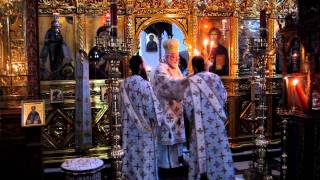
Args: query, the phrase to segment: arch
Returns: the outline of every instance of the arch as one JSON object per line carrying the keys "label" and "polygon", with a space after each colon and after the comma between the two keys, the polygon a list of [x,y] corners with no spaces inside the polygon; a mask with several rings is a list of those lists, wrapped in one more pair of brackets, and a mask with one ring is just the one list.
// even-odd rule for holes
{"label": "arch", "polygon": [[[142,23],[138,29],[135,33],[133,37],[133,42],[134,42],[133,46],[132,51],[136,51],[138,48],[140,42],[139,37],[140,37],[140,33],[150,25],[159,22],[164,22],[172,24],[176,24],[179,29],[180,29],[183,34],[185,38],[183,43],[185,44],[189,42],[190,37],[188,35],[187,28],[189,27],[184,27],[179,21],[173,18],[164,17],[158,18],[160,17],[150,17],[149,19]],[[135,25],[136,27],[136,24]]]}
{"label": "arch", "polygon": [[161,18],[155,17],[151,17],[151,18],[142,23],[143,24],[139,27],[134,36],[135,40],[139,39],[139,37],[140,33],[150,25],[159,22],[164,22],[172,24],[176,24],[181,31],[184,35],[185,39],[189,38],[188,37],[188,34],[186,29],[185,28],[180,22],[173,18],[166,18],[168,17]]}

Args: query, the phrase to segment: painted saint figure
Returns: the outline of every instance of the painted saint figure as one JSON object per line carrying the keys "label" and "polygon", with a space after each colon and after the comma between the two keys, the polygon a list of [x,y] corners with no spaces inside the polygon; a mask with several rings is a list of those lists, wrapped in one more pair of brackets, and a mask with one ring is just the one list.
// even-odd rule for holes
{"label": "painted saint figure", "polygon": [[211,66],[209,66],[209,71],[215,73],[219,75],[228,75],[229,73],[229,60],[228,51],[220,42],[221,37],[222,35],[221,31],[217,28],[212,28],[209,32],[209,43],[205,50],[204,55],[211,62]]}
{"label": "painted saint figure", "polygon": [[123,179],[134,180],[158,180],[157,165],[157,146],[156,129],[161,121],[161,114],[160,105],[154,94],[150,84],[147,79],[147,75],[142,58],[139,56],[133,56],[129,62],[129,67],[133,74],[121,83],[120,95],[121,99],[121,112],[123,123],[122,137],[124,153],[122,169],[123,175]]}
{"label": "painted saint figure", "polygon": [[36,106],[31,106],[31,111],[28,115],[26,121],[26,123],[27,125],[32,124],[41,124],[41,119],[39,114],[36,110]]}
{"label": "painted saint figure", "polygon": [[157,52],[158,51],[158,47],[156,46],[158,46],[156,42],[154,40],[154,35],[151,34],[149,37],[149,42],[147,44],[146,48],[146,52]]}
{"label": "painted saint figure", "polygon": [[234,169],[231,150],[230,150],[225,127],[225,122],[227,118],[224,110],[224,106],[227,98],[227,93],[218,75],[205,71],[205,64],[204,60],[201,56],[197,56],[192,59],[192,64],[194,71],[194,75],[189,78],[189,86],[186,91],[183,103],[184,111],[187,118],[190,122],[191,129],[189,170],[188,179],[193,180],[207,179],[212,180],[220,179],[221,180],[234,180]]}

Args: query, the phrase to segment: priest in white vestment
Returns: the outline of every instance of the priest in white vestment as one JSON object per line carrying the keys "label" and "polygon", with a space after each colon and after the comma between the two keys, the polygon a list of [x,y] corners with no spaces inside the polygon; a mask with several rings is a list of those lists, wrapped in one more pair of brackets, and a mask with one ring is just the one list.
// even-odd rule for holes
{"label": "priest in white vestment", "polygon": [[156,129],[161,120],[159,119],[161,113],[160,106],[147,79],[147,75],[144,67],[142,58],[139,56],[134,56],[130,59],[129,66],[132,72],[132,76],[129,77],[122,82],[120,91],[121,99],[121,114],[123,121],[123,126],[122,137],[124,154],[122,170],[123,174],[123,179],[134,180],[154,180],[158,179],[157,167],[157,140]]}
{"label": "priest in white vestment", "polygon": [[227,134],[226,135],[225,123],[227,119],[226,114],[224,110],[224,106],[227,99],[227,93],[219,76],[210,72],[206,72],[204,59],[200,56],[197,56],[192,59],[192,64],[194,71],[194,75],[189,78],[189,86],[186,92],[185,97],[183,102],[184,112],[187,118],[190,122],[191,129],[190,150],[189,171],[188,180],[195,180],[206,179],[213,180],[234,180],[234,169],[231,150],[230,152]]}
{"label": "priest in white vestment", "polygon": [[183,144],[186,140],[182,104],[183,95],[188,83],[187,79],[183,78],[183,77],[178,66],[179,56],[179,42],[175,39],[169,39],[162,44],[165,50],[165,57],[154,70],[151,76],[151,83],[153,87],[155,93],[160,103],[164,113],[164,120],[159,130],[159,144],[158,148],[159,154],[159,167],[168,169],[180,167],[182,164],[183,148]]}

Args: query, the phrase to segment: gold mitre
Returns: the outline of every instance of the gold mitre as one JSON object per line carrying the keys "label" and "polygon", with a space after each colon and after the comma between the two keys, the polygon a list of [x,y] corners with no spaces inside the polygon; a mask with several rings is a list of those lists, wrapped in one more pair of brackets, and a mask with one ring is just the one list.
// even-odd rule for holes
{"label": "gold mitre", "polygon": [[163,44],[163,46],[165,50],[165,54],[172,53],[178,53],[179,51],[179,41],[176,39],[173,38],[171,39],[166,40]]}

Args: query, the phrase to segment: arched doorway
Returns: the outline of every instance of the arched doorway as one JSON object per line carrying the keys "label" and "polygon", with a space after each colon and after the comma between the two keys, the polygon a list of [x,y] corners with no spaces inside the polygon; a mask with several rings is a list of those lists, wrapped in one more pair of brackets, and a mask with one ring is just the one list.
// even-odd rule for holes
{"label": "arched doorway", "polygon": [[140,31],[139,35],[139,39],[138,52],[143,58],[145,62],[147,67],[147,71],[150,71],[157,66],[164,55],[164,49],[162,45],[164,41],[170,38],[175,38],[180,42],[179,46],[180,62],[182,71],[187,68],[188,59],[189,57],[186,45],[185,44],[185,35],[179,27],[175,23],[165,22],[155,22],[150,24]]}
{"label": "arched doorway", "polygon": [[[138,53],[145,59],[149,71],[158,64],[160,59],[164,56],[164,49],[162,48],[162,44],[168,37],[172,37],[178,39],[180,43],[179,52],[180,50],[180,55],[186,59],[186,62],[188,62],[188,57],[191,50],[192,38],[193,40],[192,34],[192,30],[189,25],[190,20],[186,17],[170,17],[166,16],[160,17],[159,16],[145,17],[136,16],[131,19],[134,23],[134,26],[131,26],[129,32],[129,36],[131,36],[133,40],[133,45],[131,51],[134,55]],[[153,56],[146,56],[142,51],[146,51],[146,47],[149,40],[149,35],[153,35],[154,40],[157,44],[157,52],[153,51]],[[155,37],[160,29],[152,30],[152,29],[160,27],[158,25],[165,26],[161,28],[163,33],[162,38],[160,44],[158,37]]]}

